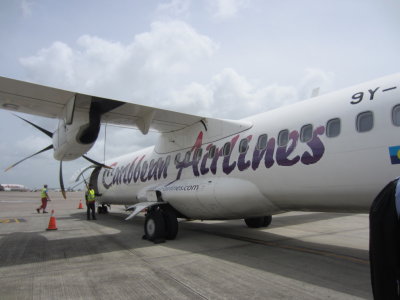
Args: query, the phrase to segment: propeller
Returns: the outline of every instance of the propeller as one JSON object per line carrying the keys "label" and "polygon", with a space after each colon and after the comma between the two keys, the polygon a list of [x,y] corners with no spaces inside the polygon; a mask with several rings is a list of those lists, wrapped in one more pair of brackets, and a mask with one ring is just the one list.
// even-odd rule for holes
{"label": "propeller", "polygon": [[45,134],[49,137],[51,138],[53,137],[53,133],[33,123],[15,114],[12,114],[15,116],[19,118],[28,123],[39,130]]}
{"label": "propeller", "polygon": [[25,158],[17,162],[5,169],[5,172],[9,170],[17,165],[22,162],[36,155],[51,149],[53,149],[53,145],[50,145],[45,148]]}
{"label": "propeller", "polygon": [[62,194],[64,199],[66,199],[66,194],[64,186],[63,178],[62,167],[62,160],[60,160],[59,176],[59,180]]}
{"label": "propeller", "polygon": [[[5,168],[5,172],[11,169],[22,162],[36,155],[54,148],[53,145],[50,145],[45,148],[19,161],[10,166],[6,169]],[[51,138],[53,137],[53,133],[19,116],[14,114],[17,117],[31,125]],[[59,181],[62,194],[64,199],[66,199],[66,193],[64,185],[62,169],[62,160],[60,160],[59,175]],[[111,169],[112,167],[102,164],[84,155],[82,155],[82,157],[99,167],[107,168]]]}
{"label": "propeller", "polygon": [[112,167],[102,164],[84,155],[82,155],[83,158],[96,165],[97,166],[105,168],[112,169]]}

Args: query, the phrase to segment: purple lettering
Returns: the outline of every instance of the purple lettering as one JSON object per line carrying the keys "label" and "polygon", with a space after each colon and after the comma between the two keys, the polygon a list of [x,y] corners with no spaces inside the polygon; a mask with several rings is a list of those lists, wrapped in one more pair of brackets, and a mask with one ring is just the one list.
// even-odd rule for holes
{"label": "purple lettering", "polygon": [[278,146],[276,154],[276,158],[278,165],[285,166],[291,166],[295,164],[300,160],[300,156],[296,156],[292,159],[288,158],[290,154],[292,154],[296,147],[298,141],[299,135],[298,131],[292,131],[289,135],[289,140],[293,141],[285,146],[279,147]]}
{"label": "purple lettering", "polygon": [[144,161],[143,164],[141,171],[140,179],[142,182],[146,182],[147,180],[147,173],[146,175],[148,168],[148,162],[146,161]]}
{"label": "purple lettering", "polygon": [[266,168],[269,168],[273,166],[275,162],[273,156],[274,156],[275,146],[275,138],[272,138],[268,140],[268,141],[266,149],[265,159],[264,163]]}
{"label": "purple lettering", "polygon": [[229,154],[229,155],[224,156],[223,165],[223,172],[228,175],[235,169],[236,165],[236,161],[232,162],[232,164],[229,164],[230,158],[237,141],[239,137],[239,135],[237,135],[231,140],[230,145],[231,143],[231,150]]}
{"label": "purple lettering", "polygon": [[136,166],[134,173],[134,182],[136,183],[139,179],[141,168],[142,160],[143,160],[145,156],[142,156]]}
{"label": "purple lettering", "polygon": [[307,145],[311,148],[312,153],[311,155],[308,151],[304,152],[301,158],[301,162],[306,165],[314,164],[315,163],[319,161],[322,157],[324,153],[325,149],[324,145],[318,136],[323,135],[325,131],[325,127],[324,126],[320,126],[314,130],[312,139],[308,142],[307,141]]}
{"label": "purple lettering", "polygon": [[216,147],[214,156],[211,163],[210,168],[211,173],[215,175],[217,170],[217,163],[219,158],[222,154],[222,148],[221,150],[217,147]]}
{"label": "purple lettering", "polygon": [[[238,160],[238,163],[237,163],[239,171],[243,171],[249,168],[251,164],[251,161],[249,160],[245,161],[245,158],[249,148],[247,145],[247,149],[244,151],[246,152],[240,153]],[[246,137],[248,143],[251,141],[252,137],[252,135],[250,135]]]}

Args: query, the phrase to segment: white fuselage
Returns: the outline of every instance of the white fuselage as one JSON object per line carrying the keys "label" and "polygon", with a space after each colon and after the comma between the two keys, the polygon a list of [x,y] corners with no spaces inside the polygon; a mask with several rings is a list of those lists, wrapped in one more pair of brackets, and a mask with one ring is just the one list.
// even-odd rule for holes
{"label": "white fuselage", "polygon": [[[161,191],[161,198],[187,217],[202,219],[229,219],[262,216],[290,210],[349,212],[367,212],[374,198],[387,183],[400,175],[397,148],[400,144],[399,134],[400,128],[396,122],[396,105],[400,104],[400,75],[395,75],[330,94],[314,98],[247,118],[239,121],[249,125],[235,131],[227,131],[198,123],[177,132],[161,135],[158,145],[118,158],[109,160],[107,164],[113,166],[113,170],[101,169],[97,179],[97,190],[103,195],[97,200],[101,203],[116,204],[134,204],[139,202],[154,201],[149,191]],[[226,142],[230,142],[231,151],[222,152]],[[210,158],[210,147],[216,146],[214,158]],[[288,140],[284,141],[284,130],[288,130]],[[261,142],[259,137],[266,134],[267,138]],[[336,136],[340,121],[340,133]],[[184,159],[187,152],[188,159]]]}

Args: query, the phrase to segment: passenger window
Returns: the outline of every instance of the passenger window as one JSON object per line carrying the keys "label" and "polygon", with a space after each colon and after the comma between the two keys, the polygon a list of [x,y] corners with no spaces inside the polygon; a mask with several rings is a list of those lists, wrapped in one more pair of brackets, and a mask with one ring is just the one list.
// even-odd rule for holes
{"label": "passenger window", "polygon": [[306,125],[305,125],[301,128],[300,135],[300,141],[303,142],[307,142],[311,140],[313,131],[313,126],[310,124]]}
{"label": "passenger window", "polygon": [[289,138],[289,131],[287,130],[284,130],[280,131],[280,132],[278,136],[278,146],[283,147],[281,146],[286,146],[288,144]]}
{"label": "passenger window", "polygon": [[239,153],[243,153],[247,151],[248,149],[248,139],[246,138],[244,139],[242,139],[239,145]]}
{"label": "passenger window", "polygon": [[326,127],[326,133],[327,137],[333,138],[331,137],[336,137],[340,134],[341,130],[341,122],[339,118],[335,118],[328,121]]}
{"label": "passenger window", "polygon": [[197,148],[199,149],[196,149],[194,156],[195,160],[197,161],[201,159],[202,153],[202,148]]}
{"label": "passenger window", "polygon": [[191,151],[187,151],[185,155],[185,156],[184,160],[187,164],[190,160]]}
{"label": "passenger window", "polygon": [[209,150],[208,156],[211,160],[215,155],[216,149],[216,146],[214,145],[210,147]]}
{"label": "passenger window", "polygon": [[395,126],[400,126],[400,105],[397,105],[393,108],[392,113],[392,121]]}
{"label": "passenger window", "polygon": [[175,157],[175,162],[174,160],[175,164],[176,166],[180,161],[181,154],[179,153],[177,153]]}
{"label": "passenger window", "polygon": [[223,154],[224,156],[228,156],[231,152],[231,144],[232,143],[229,142],[225,143],[225,144],[223,148]]}
{"label": "passenger window", "polygon": [[266,148],[267,146],[268,135],[267,134],[263,134],[259,136],[257,143],[256,149],[258,150],[262,150]]}
{"label": "passenger window", "polygon": [[367,112],[360,113],[357,117],[356,124],[356,128],[358,132],[365,132],[370,131],[373,127],[373,114],[371,111],[367,111]]}

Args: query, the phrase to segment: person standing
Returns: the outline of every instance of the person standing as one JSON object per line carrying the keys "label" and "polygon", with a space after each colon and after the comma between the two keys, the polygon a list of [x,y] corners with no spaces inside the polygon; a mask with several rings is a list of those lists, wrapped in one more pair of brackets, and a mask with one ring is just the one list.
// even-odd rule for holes
{"label": "person standing", "polygon": [[87,191],[85,196],[86,200],[87,212],[87,220],[90,220],[90,212],[91,210],[92,219],[95,220],[96,220],[95,211],[95,198],[96,196],[95,191],[92,184],[89,184],[89,187]]}
{"label": "person standing", "polygon": [[43,188],[41,190],[41,201],[42,203],[40,207],[36,209],[37,213],[40,213],[41,208],[43,211],[43,213],[49,213],[44,209],[46,209],[48,200],[49,201],[51,201],[49,196],[48,195],[47,184],[45,184]]}

